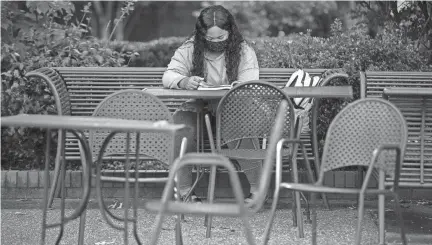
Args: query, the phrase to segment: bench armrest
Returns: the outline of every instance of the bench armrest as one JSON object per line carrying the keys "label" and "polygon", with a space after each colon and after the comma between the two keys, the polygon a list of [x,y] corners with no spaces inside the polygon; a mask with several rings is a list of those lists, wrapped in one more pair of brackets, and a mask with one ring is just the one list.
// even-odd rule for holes
{"label": "bench armrest", "polygon": [[45,68],[40,68],[36,70],[26,73],[25,77],[29,79],[32,78],[38,78],[44,80],[49,86],[53,94],[55,100],[57,112],[58,115],[71,115],[71,109],[70,96],[67,89],[66,84],[59,74],[52,68],[47,68],[43,67]]}
{"label": "bench armrest", "polygon": [[388,99],[388,96],[412,96],[417,97],[428,96],[432,97],[432,88],[409,88],[405,87],[403,88],[384,88],[383,93],[383,97],[384,99]]}

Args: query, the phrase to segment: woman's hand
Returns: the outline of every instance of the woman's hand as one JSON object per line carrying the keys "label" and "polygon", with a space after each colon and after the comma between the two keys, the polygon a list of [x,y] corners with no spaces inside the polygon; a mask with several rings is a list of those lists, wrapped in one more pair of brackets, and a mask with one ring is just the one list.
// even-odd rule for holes
{"label": "woman's hand", "polygon": [[197,76],[190,76],[192,77],[187,77],[181,80],[179,84],[179,87],[183,89],[191,90],[195,90],[199,87],[200,83],[202,83],[204,82],[204,78]]}

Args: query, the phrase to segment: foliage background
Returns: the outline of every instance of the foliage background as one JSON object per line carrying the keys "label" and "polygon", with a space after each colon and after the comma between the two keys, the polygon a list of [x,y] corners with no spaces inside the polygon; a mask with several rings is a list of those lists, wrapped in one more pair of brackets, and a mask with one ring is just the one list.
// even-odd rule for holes
{"label": "foliage background", "polygon": [[[102,40],[90,35],[92,30],[89,24],[92,14],[92,4],[86,4],[79,10],[81,18],[76,18],[75,5],[68,2],[35,2],[27,1],[26,11],[22,11],[9,2],[2,2],[2,30],[1,57],[1,103],[1,116],[14,115],[22,113],[33,114],[55,114],[54,100],[47,85],[36,79],[29,80],[24,76],[26,72],[42,67],[69,66],[106,66],[165,67],[176,50],[187,37],[169,37],[146,42],[108,41],[112,38]],[[406,26],[395,26],[395,22],[389,19],[376,34],[371,35],[370,24],[364,21],[347,28],[342,20],[336,19],[330,27],[326,37],[317,37],[312,30],[273,37],[251,34],[246,36],[248,42],[256,51],[260,67],[331,68],[343,68],[350,76],[348,84],[353,85],[356,100],[359,96],[359,70],[431,71],[430,54],[422,49],[420,37],[415,37]],[[2,169],[36,169],[43,165],[44,132],[38,129],[16,128],[2,128],[1,137],[1,145]],[[338,111],[351,101],[348,100],[326,100],[320,104],[319,133],[321,141],[329,124]],[[278,26],[277,30],[302,30],[295,23],[288,21],[280,27],[279,21],[268,21],[267,29],[262,27],[263,32],[271,30],[270,26]],[[117,25],[133,11],[134,5],[126,1],[117,19]],[[261,12],[252,12],[244,18],[253,22],[260,19]],[[245,13],[240,12],[246,2],[239,5],[232,4],[233,13],[237,16]],[[346,81],[335,81],[338,85]],[[108,36],[116,32],[114,28]],[[246,22],[244,29],[249,30]],[[421,25],[411,24],[417,28]],[[51,137],[57,139],[55,133]]]}

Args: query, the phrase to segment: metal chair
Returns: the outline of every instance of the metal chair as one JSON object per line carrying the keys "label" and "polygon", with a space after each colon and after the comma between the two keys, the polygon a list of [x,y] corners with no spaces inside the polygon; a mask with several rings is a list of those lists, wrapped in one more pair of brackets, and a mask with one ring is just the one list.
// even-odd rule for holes
{"label": "metal chair", "polygon": [[[56,110],[58,115],[71,115],[71,105],[69,93],[65,84],[58,73],[54,70],[50,68],[41,68],[36,72],[32,71],[27,73],[26,76],[28,79],[35,78],[45,81],[51,90],[53,97],[55,101]],[[58,143],[56,155],[54,172],[53,183],[51,183],[51,187],[48,198],[48,207],[51,207],[53,202],[54,196],[59,195],[60,189],[58,184],[61,171],[61,162],[64,152],[65,144],[63,138],[66,132],[63,130],[58,130]]]}
{"label": "metal chair", "polygon": [[[127,244],[128,222],[133,222],[134,235],[138,244],[142,244],[138,236],[137,227],[137,215],[139,188],[139,183],[146,183],[165,182],[169,179],[167,177],[139,178],[138,164],[140,157],[149,157],[163,162],[170,165],[180,153],[178,145],[183,133],[187,133],[186,131],[175,135],[164,133],[117,133],[106,130],[98,130],[89,132],[89,143],[93,161],[97,160],[96,169],[96,191],[100,209],[103,217],[109,225],[118,230],[123,230],[125,235],[125,244]],[[93,116],[100,117],[137,120],[156,121],[165,121],[172,124],[172,117],[170,112],[163,102],[155,96],[140,90],[123,90],[112,94],[103,100],[94,111]],[[125,183],[124,206],[125,212],[124,217],[119,217],[113,214],[108,208],[104,202],[101,190],[101,181],[121,182]],[[101,166],[102,160],[109,156],[115,156],[119,154],[126,157],[125,170],[125,177],[102,176],[101,171]],[[133,183],[134,187],[134,214],[133,218],[128,218],[129,183]],[[130,178],[130,165],[129,161],[130,157],[129,152],[135,153],[135,159],[136,163],[135,172],[135,178]],[[108,216],[115,220],[124,222],[123,226],[115,224]],[[182,141],[181,149],[184,153],[185,140]],[[177,223],[180,227],[180,216]],[[175,198],[180,198],[178,194]]]}
{"label": "metal chair", "polygon": [[[270,134],[271,125],[273,124],[280,101],[285,100],[289,101],[289,107],[286,112],[283,133],[283,137],[291,137],[292,134],[296,139],[300,139],[300,130],[303,125],[294,123],[294,115],[293,106],[289,97],[279,88],[267,82],[257,80],[243,83],[236,86],[231,90],[221,99],[216,112],[216,147],[212,146],[212,151],[216,153],[221,154],[231,159],[256,160],[264,160],[267,151],[265,142]],[[283,150],[283,156],[292,162],[296,162],[296,158],[297,146],[293,148],[288,148]],[[255,149],[239,149],[240,142],[245,139],[253,139]],[[209,117],[206,114],[206,121],[210,142],[213,142]],[[301,222],[297,221],[297,215],[293,215],[293,226],[302,225]],[[211,176],[209,185],[215,186],[215,178]],[[226,146],[233,142],[236,144],[234,149],[230,149]],[[300,200],[300,193],[295,192],[294,196],[296,200]],[[300,205],[296,206],[292,207],[294,213],[299,213],[295,209],[300,209]],[[303,237],[303,228],[299,226],[300,237]],[[306,198],[303,194],[302,196],[307,205],[307,214],[309,205]],[[213,200],[214,196],[208,196],[208,200]],[[306,152],[303,152],[303,158],[307,158]],[[258,145],[262,141],[262,148]],[[292,175],[293,178],[297,178],[297,175]],[[212,221],[206,218],[207,223]],[[254,205],[254,199],[250,205]],[[310,176],[314,173],[309,172]]]}
{"label": "metal chair", "polygon": [[[281,181],[281,150],[284,143],[301,143],[290,140],[281,139],[277,144],[276,179],[277,183],[274,194],[274,200],[271,215],[266,228],[264,236],[265,241],[268,241],[271,227],[273,221],[280,188],[284,188],[306,192],[312,192],[312,243],[316,245],[316,211],[313,206],[315,199],[315,193],[359,194],[358,223],[356,237],[356,244],[360,244],[361,236],[361,229],[364,212],[364,200],[365,194],[374,194],[379,195],[379,220],[380,226],[384,227],[384,195],[392,195],[395,200],[395,207],[401,227],[401,235],[403,243],[406,244],[403,222],[398,195],[398,185],[401,163],[405,150],[407,135],[407,128],[405,120],[399,110],[391,103],[382,99],[361,99],[350,104],[337,115],[331,124],[327,133],[318,181],[313,184],[285,183]],[[368,169],[361,189],[349,188],[339,188],[327,187],[323,185],[325,172],[348,166],[364,166]],[[378,168],[380,175],[378,189],[367,189],[373,170]],[[384,188],[384,181],[385,173],[394,175],[394,180],[392,188],[388,190]],[[380,234],[380,244],[383,244],[383,234]]]}
{"label": "metal chair", "polygon": [[[252,235],[251,229],[248,222],[247,216],[260,210],[265,200],[265,195],[269,186],[274,163],[276,145],[283,133],[285,125],[285,116],[290,104],[287,100],[282,100],[278,109],[275,121],[270,124],[273,125],[269,140],[270,141],[267,149],[262,172],[259,189],[255,199],[253,208],[248,209],[244,203],[244,197],[236,170],[229,159],[219,154],[209,153],[189,153],[180,158],[175,161],[170,172],[169,179],[165,187],[161,201],[153,201],[147,203],[146,208],[151,211],[158,212],[152,234],[151,244],[156,244],[160,233],[164,215],[169,214],[187,213],[192,214],[228,216],[239,217],[243,219],[246,236],[249,244],[256,244],[255,239]],[[211,167],[212,179],[215,176],[216,166],[221,166],[227,169],[235,197],[237,203],[204,203],[200,204],[194,203],[184,203],[169,200],[172,195],[174,184],[174,179],[176,171],[186,165],[202,165]],[[211,197],[214,193],[214,185],[209,185],[209,191]],[[182,244],[182,240],[177,240],[177,244]],[[207,229],[207,233],[211,225],[211,221]]]}

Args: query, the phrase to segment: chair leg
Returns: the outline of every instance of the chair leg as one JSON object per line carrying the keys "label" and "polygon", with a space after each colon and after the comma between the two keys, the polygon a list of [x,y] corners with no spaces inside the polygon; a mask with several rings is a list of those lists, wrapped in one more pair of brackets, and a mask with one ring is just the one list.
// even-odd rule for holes
{"label": "chair leg", "polygon": [[305,201],[306,207],[305,214],[306,212],[306,223],[311,224],[312,222],[310,216],[310,205],[308,200],[302,191],[301,193],[300,191],[300,194],[304,201]]}
{"label": "chair leg", "polygon": [[[294,196],[295,210],[293,207],[293,217],[295,212],[296,219],[295,217],[295,219],[298,229],[298,235],[301,239],[302,238],[304,237],[303,224],[303,220],[301,211],[300,192],[298,191],[294,191],[294,193],[293,198]],[[292,158],[292,179],[294,183],[299,183],[298,177],[297,162],[296,158]],[[313,180],[312,175],[310,175],[311,180]],[[308,173],[311,174],[311,172]]]}
{"label": "chair leg", "polygon": [[293,190],[292,195],[292,204],[291,202],[292,209],[293,225],[293,227],[297,227],[297,220],[296,205],[295,197],[295,193]]}
{"label": "chair leg", "polygon": [[272,202],[273,201],[270,213],[270,216],[265,229],[263,237],[263,241],[262,244],[265,245],[267,244],[270,238],[271,229],[272,227],[275,215],[275,213],[279,199],[280,185],[277,183],[276,183]]}
{"label": "chair leg", "polygon": [[86,218],[86,210],[85,208],[80,217],[79,228],[79,236],[78,245],[84,245],[84,234]]}
{"label": "chair leg", "polygon": [[[58,133],[58,140],[59,144],[57,149],[54,173],[53,183],[51,183],[51,187],[50,192],[48,198],[48,208],[51,208],[52,206],[53,201],[54,197],[59,195],[60,193],[60,188],[61,184],[58,183],[64,180],[60,180],[60,175],[62,160],[61,162],[62,157],[62,153],[64,148],[63,134],[65,134],[65,130],[59,130]],[[81,155],[81,160],[83,160],[82,156]]]}
{"label": "chair leg", "polygon": [[48,198],[48,208],[51,208],[53,203],[54,197],[59,195],[61,183],[59,183],[61,166],[60,161],[59,162],[56,158],[56,162],[54,172],[53,183],[51,183],[51,187]]}
{"label": "chair leg", "polygon": [[175,233],[176,241],[176,245],[183,245],[182,231],[181,228],[181,221],[179,217],[177,217],[178,220],[176,222]]}
{"label": "chair leg", "polygon": [[394,193],[395,207],[396,212],[398,217],[398,222],[400,226],[401,239],[403,244],[406,245],[407,243],[405,232],[404,224],[404,220],[402,215],[402,211],[400,207],[400,202],[399,197],[397,193]]}
{"label": "chair leg", "polygon": [[252,233],[252,229],[249,223],[248,219],[247,214],[243,214],[241,217],[243,223],[245,235],[247,240],[247,243],[250,245],[255,245],[256,243],[255,238]]}
{"label": "chair leg", "polygon": [[[385,222],[384,224],[385,216],[385,195],[379,195],[378,198],[378,206],[379,226],[379,244],[385,244]],[[379,174],[379,188],[380,190],[384,190],[385,189],[384,184],[385,175],[384,175],[383,171],[380,171]]]}
{"label": "chair leg", "polygon": [[[209,203],[213,203],[214,201],[215,183],[216,179],[216,166],[214,165],[212,166],[211,167],[209,188],[208,191],[208,201]],[[211,236],[212,217],[211,215],[206,215],[206,227],[206,238],[210,238]]]}
{"label": "chair leg", "polygon": [[295,195],[296,211],[297,220],[298,234],[299,238],[304,238],[303,221],[301,210],[300,194],[299,191],[295,191]]}
{"label": "chair leg", "polygon": [[316,233],[317,227],[317,220],[316,205],[315,207],[316,201],[316,193],[311,193],[311,200],[312,214],[311,212],[312,220],[312,228],[311,226],[312,233],[312,244],[315,245],[317,244],[317,231]]}
{"label": "chair leg", "polygon": [[362,230],[362,226],[364,213],[364,194],[360,194],[358,200],[358,221],[356,235],[355,239],[355,243],[356,245],[360,245],[361,241]]}
{"label": "chair leg", "polygon": [[328,196],[324,193],[322,193],[321,196],[323,200],[325,207],[327,210],[331,210],[327,197]]}

